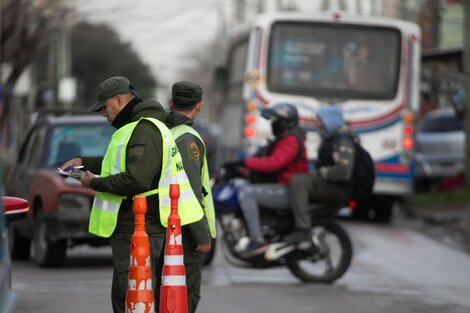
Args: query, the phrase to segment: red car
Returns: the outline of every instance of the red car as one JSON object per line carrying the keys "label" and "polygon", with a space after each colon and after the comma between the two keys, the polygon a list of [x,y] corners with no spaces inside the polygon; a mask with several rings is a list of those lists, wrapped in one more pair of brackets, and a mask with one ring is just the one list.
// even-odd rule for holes
{"label": "red car", "polygon": [[94,192],[90,189],[82,187],[79,181],[72,177],[64,178],[56,173],[57,168],[66,161],[76,156],[103,156],[114,129],[102,116],[82,114],[71,114],[59,116],[40,115],[37,121],[29,131],[23,143],[16,163],[9,173],[6,186],[6,195],[28,199],[30,206],[30,212],[27,219],[11,225],[9,229],[9,242],[12,259],[26,259],[30,258],[31,242],[34,252],[34,259],[37,264],[44,267],[59,266],[64,262],[67,248],[82,244],[88,244],[98,246],[107,244],[106,240],[88,233],[88,223]]}
{"label": "red car", "polygon": [[19,220],[25,217],[28,213],[29,208],[27,200],[11,197],[0,197],[0,274],[0,313],[10,313],[14,311],[17,299],[16,294],[11,288],[11,264],[9,254],[8,247],[5,243],[5,227],[11,227],[11,222]]}

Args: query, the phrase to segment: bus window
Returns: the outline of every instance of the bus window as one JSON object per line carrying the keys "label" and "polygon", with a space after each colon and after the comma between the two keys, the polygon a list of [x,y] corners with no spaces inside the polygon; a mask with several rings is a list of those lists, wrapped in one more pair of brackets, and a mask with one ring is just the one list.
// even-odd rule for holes
{"label": "bus window", "polygon": [[229,104],[240,104],[242,100],[243,84],[245,76],[247,55],[248,51],[248,39],[242,41],[234,47],[230,56],[230,60],[229,65],[228,72]]}
{"label": "bus window", "polygon": [[391,28],[354,26],[350,25],[340,27],[333,24],[277,22],[273,27],[270,42],[270,50],[268,70],[268,89],[273,92],[319,97],[324,97],[354,99],[391,99],[395,97],[397,87],[400,58],[400,31]]}

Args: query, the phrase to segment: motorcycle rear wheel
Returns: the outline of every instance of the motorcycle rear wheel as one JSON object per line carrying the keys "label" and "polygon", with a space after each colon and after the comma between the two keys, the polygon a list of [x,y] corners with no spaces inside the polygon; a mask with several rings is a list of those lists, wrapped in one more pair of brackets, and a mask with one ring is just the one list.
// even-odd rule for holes
{"label": "motorcycle rear wheel", "polygon": [[343,275],[349,267],[352,259],[353,250],[351,241],[349,236],[345,229],[335,220],[325,220],[323,221],[317,221],[312,228],[312,240],[315,246],[310,253],[297,251],[287,259],[287,265],[292,274],[304,282],[309,283],[332,283]]}

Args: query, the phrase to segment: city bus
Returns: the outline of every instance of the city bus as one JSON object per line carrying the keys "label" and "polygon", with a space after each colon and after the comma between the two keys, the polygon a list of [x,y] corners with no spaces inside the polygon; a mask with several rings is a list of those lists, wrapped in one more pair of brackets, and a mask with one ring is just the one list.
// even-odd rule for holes
{"label": "city bus", "polygon": [[347,123],[359,137],[363,146],[373,157],[377,174],[372,205],[359,208],[356,213],[384,221],[389,221],[394,203],[404,200],[412,194],[414,186],[413,145],[414,119],[419,107],[420,39],[420,28],[415,24],[400,20],[368,16],[353,16],[335,12],[316,14],[297,12],[281,12],[260,15],[251,23],[241,26],[228,36],[226,61],[223,67],[224,87],[223,103],[220,108],[221,138],[218,149],[219,162],[236,158],[242,153],[253,153],[270,138],[270,123],[260,116],[260,109],[272,102],[290,102],[298,108],[301,126],[307,131],[306,145],[309,159],[314,164],[319,141],[316,112],[322,106],[334,104],[341,106]]}

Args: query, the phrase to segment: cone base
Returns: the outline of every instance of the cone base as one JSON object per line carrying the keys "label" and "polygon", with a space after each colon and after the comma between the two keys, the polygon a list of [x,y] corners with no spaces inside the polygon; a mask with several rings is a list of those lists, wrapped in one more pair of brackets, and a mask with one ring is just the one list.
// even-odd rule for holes
{"label": "cone base", "polygon": [[160,293],[161,300],[160,301],[159,313],[187,313],[188,308],[187,305],[187,290],[186,286],[161,286]]}
{"label": "cone base", "polygon": [[126,307],[126,313],[155,313],[154,303],[150,304],[141,302],[136,302],[138,303],[133,303],[127,306]]}

